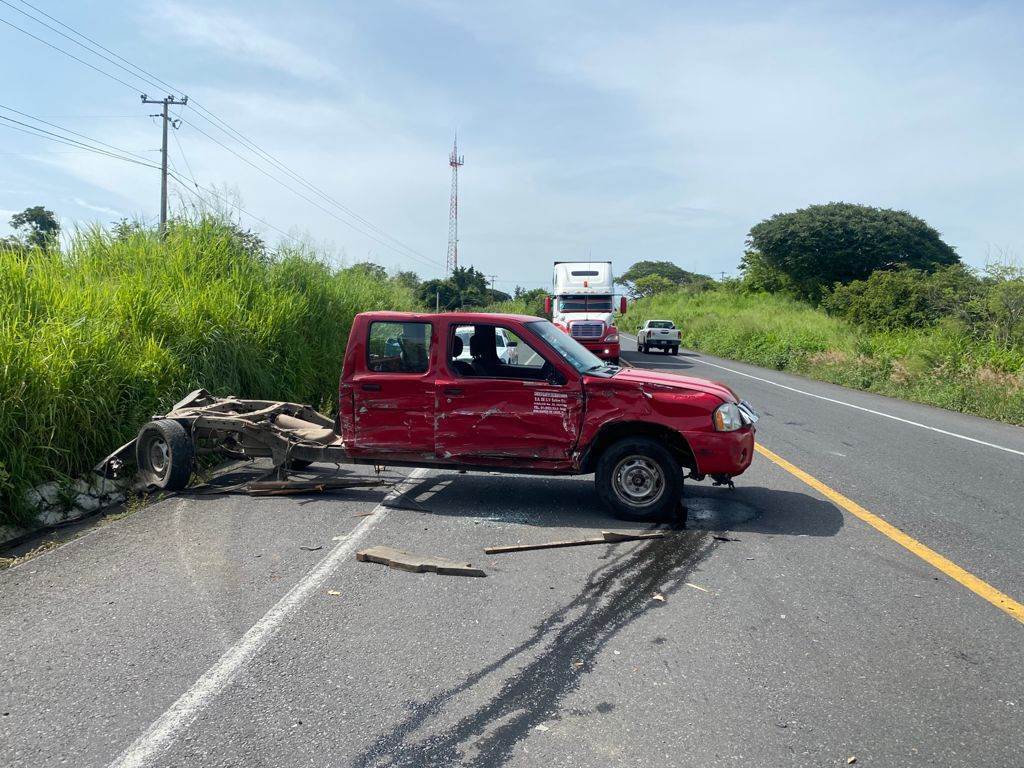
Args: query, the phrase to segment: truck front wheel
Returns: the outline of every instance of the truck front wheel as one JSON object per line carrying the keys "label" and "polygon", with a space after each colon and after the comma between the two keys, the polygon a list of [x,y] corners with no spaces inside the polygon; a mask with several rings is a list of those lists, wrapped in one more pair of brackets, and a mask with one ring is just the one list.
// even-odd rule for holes
{"label": "truck front wheel", "polygon": [[597,464],[595,478],[598,495],[615,515],[625,519],[648,522],[672,519],[682,497],[684,473],[677,460],[665,446],[651,438],[625,438],[610,446],[602,455]]}

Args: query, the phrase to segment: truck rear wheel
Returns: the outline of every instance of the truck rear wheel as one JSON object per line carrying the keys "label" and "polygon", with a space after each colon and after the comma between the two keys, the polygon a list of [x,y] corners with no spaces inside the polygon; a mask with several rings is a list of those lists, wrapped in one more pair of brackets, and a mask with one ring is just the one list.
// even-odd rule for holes
{"label": "truck rear wheel", "polygon": [[147,484],[170,491],[182,490],[187,486],[193,470],[194,449],[191,437],[182,425],[173,419],[161,419],[148,423],[142,428],[136,441],[136,460],[139,473]]}
{"label": "truck rear wheel", "polygon": [[638,437],[622,439],[610,446],[602,455],[597,464],[595,479],[598,494],[607,507],[617,516],[626,519],[646,522],[668,520],[673,517],[682,497],[684,473],[676,458],[664,445],[652,439]]}

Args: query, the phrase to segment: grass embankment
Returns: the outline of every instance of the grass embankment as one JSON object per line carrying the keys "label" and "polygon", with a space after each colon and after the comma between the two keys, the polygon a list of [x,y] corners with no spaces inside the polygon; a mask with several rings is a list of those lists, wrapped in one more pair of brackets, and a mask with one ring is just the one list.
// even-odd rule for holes
{"label": "grass embankment", "polygon": [[98,230],[76,235],[64,253],[0,249],[0,523],[29,523],[33,516],[22,501],[27,488],[55,478],[77,476],[135,434],[140,425],[191,390],[202,386],[220,395],[297,400],[332,410],[342,355],[353,316],[361,310],[413,308],[413,297],[390,281],[381,282],[355,270],[335,270],[309,252],[283,250],[269,256],[247,245],[234,229],[211,219],[172,226],[165,243],[148,231],[114,237]]}
{"label": "grass embankment", "polygon": [[816,379],[1018,424],[1024,423],[1024,350],[973,336],[953,325],[930,328],[875,332],[829,316],[807,304],[777,295],[740,293],[725,289],[692,294],[685,292],[662,294],[634,303],[621,323],[624,329],[633,333],[646,319],[671,318],[681,330],[682,345],[714,355],[805,375]]}

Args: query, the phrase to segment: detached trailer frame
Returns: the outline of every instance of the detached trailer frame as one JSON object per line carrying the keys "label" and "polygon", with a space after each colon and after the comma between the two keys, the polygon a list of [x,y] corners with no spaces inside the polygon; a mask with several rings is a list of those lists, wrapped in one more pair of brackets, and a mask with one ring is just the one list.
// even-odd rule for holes
{"label": "detached trailer frame", "polygon": [[122,446],[96,466],[96,472],[106,477],[124,476],[128,467],[135,465],[140,481],[146,485],[173,491],[186,488],[193,472],[196,457],[205,454],[217,454],[235,458],[270,458],[280,480],[286,477],[288,469],[300,469],[313,462],[352,463],[352,459],[332,419],[320,413],[308,405],[288,402],[215,397],[203,388],[192,392],[173,406],[171,410],[144,425],[136,438]]}

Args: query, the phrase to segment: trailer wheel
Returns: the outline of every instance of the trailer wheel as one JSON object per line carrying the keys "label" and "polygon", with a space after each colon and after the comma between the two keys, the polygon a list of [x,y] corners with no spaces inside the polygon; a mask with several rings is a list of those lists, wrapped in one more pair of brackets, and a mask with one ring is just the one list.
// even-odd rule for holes
{"label": "trailer wheel", "polygon": [[607,507],[617,516],[625,519],[648,522],[672,519],[682,498],[684,474],[677,460],[665,446],[651,438],[624,438],[611,445],[601,456],[596,467],[595,481],[598,494]]}
{"label": "trailer wheel", "polygon": [[153,486],[172,491],[182,490],[187,486],[193,470],[194,448],[190,435],[180,423],[171,419],[161,419],[147,423],[141,430],[136,442],[136,454],[137,464],[140,474],[147,483]]}

